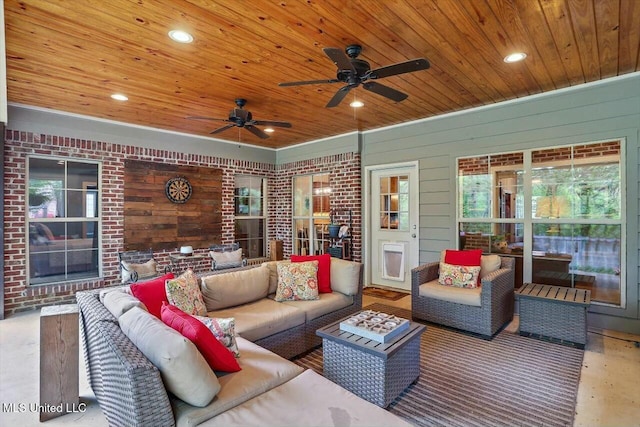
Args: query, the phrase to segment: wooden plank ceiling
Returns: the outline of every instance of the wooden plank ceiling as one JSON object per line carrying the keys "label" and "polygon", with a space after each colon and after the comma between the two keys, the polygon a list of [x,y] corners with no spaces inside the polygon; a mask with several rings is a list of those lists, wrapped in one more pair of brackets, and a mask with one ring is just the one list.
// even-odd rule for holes
{"label": "wooden plank ceiling", "polygon": [[[219,139],[276,148],[359,130],[373,129],[639,71],[640,21],[640,0],[321,0],[315,1],[173,0],[51,0],[5,0],[7,70],[9,102],[204,136],[226,123],[219,121],[189,120],[187,116],[227,117],[236,97],[246,98],[254,119],[291,122],[292,129],[278,128],[267,140],[235,126],[214,136]],[[336,108],[324,107],[343,83],[279,87],[280,82],[336,78],[336,67],[321,49],[328,47],[344,49],[348,44],[362,44],[361,58],[375,68],[422,57],[429,59],[432,68],[377,81],[410,96],[398,103],[358,87]],[[183,29],[195,36],[192,44],[177,44],[166,36],[171,29]],[[517,50],[529,55],[523,62],[508,64],[502,58]],[[116,92],[128,95],[128,102],[113,101],[109,96]],[[366,104],[357,110],[348,105],[356,97]]]}

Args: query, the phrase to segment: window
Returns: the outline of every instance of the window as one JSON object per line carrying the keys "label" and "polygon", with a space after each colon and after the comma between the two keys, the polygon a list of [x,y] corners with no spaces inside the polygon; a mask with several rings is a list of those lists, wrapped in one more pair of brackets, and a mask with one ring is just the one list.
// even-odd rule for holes
{"label": "window", "polygon": [[99,198],[100,164],[75,160],[31,157],[27,159],[28,179],[28,207],[27,224],[28,236],[29,284],[39,285],[79,279],[99,278],[99,247],[100,213]]}
{"label": "window", "polygon": [[235,181],[234,203],[235,209],[235,240],[243,250],[244,255],[248,258],[260,258],[265,256],[266,250],[266,189],[267,182],[266,178],[251,176],[236,176]]}
{"label": "window", "polygon": [[536,283],[591,290],[592,301],[617,306],[623,305],[622,275],[624,223],[622,216],[622,145],[620,141],[604,142],[458,159],[458,219],[460,235],[460,246],[468,249],[481,247],[485,253],[493,252],[516,257],[516,286],[529,281]]}
{"label": "window", "polygon": [[293,253],[299,255],[327,254],[330,243],[328,228],[330,221],[330,200],[331,188],[329,184],[329,173],[298,176],[293,178]]}
{"label": "window", "polygon": [[381,215],[379,228],[386,231],[391,230],[409,231],[409,177],[405,175],[398,176],[382,177],[380,180],[380,211]]}

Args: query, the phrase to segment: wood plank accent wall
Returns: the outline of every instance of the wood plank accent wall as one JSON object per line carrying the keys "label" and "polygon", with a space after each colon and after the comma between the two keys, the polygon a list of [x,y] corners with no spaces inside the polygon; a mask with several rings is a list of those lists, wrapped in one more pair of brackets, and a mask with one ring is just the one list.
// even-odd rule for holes
{"label": "wood plank accent wall", "polygon": [[[222,216],[222,170],[214,168],[126,160],[124,179],[124,250],[142,250],[151,248],[155,251],[162,250],[178,250],[181,246],[190,245],[195,249],[207,247],[212,244],[221,242]],[[165,185],[168,180],[178,176],[188,179],[193,189],[190,199],[184,204],[173,203],[165,196]]]}

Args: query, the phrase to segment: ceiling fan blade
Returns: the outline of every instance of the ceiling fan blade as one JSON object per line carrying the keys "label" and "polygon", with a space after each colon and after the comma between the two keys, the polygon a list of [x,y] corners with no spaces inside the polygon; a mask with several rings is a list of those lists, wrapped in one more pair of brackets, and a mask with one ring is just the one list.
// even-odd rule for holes
{"label": "ceiling fan blade", "polygon": [[252,125],[245,125],[244,128],[248,130],[250,132],[262,139],[266,139],[270,136],[258,128]]}
{"label": "ceiling fan blade", "polygon": [[295,86],[306,85],[318,84],[335,83],[340,81],[336,79],[327,79],[325,80],[317,80],[305,81],[291,82],[279,83],[278,86],[283,87]]}
{"label": "ceiling fan blade", "polygon": [[424,58],[420,58],[387,66],[372,70],[367,75],[369,79],[378,79],[400,74],[402,74],[416,71],[428,69],[430,65],[429,61]]}
{"label": "ceiling fan blade", "polygon": [[336,48],[324,48],[323,50],[326,55],[332,60],[339,70],[350,70],[354,72],[356,71],[348,56],[347,56],[343,50]]}
{"label": "ceiling fan blade", "polygon": [[279,127],[290,128],[292,127],[291,123],[287,122],[275,121],[257,121],[255,120],[251,123],[255,125],[268,126],[274,126]]}
{"label": "ceiling fan blade", "polygon": [[398,102],[402,101],[408,97],[408,95],[402,92],[396,90],[384,85],[380,84],[376,82],[367,82],[362,85],[364,89],[365,89],[383,96],[392,100]]}
{"label": "ceiling fan blade", "polygon": [[339,89],[333,97],[328,103],[325,108],[331,108],[336,106],[340,104],[350,90],[356,86],[348,85]]}
{"label": "ceiling fan blade", "polygon": [[216,134],[228,129],[235,126],[235,124],[229,124],[217,129],[210,132],[210,134]]}
{"label": "ceiling fan blade", "polygon": [[187,119],[204,120],[227,121],[229,120],[227,119],[215,118],[211,117],[197,116],[189,116],[185,118]]}

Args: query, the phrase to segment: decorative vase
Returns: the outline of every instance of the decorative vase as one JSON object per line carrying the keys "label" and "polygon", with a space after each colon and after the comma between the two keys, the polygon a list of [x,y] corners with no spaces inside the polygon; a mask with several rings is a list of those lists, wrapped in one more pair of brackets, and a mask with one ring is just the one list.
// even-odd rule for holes
{"label": "decorative vase", "polygon": [[328,228],[329,237],[333,238],[337,238],[339,233],[340,227],[342,227],[338,224],[330,224],[329,223]]}

